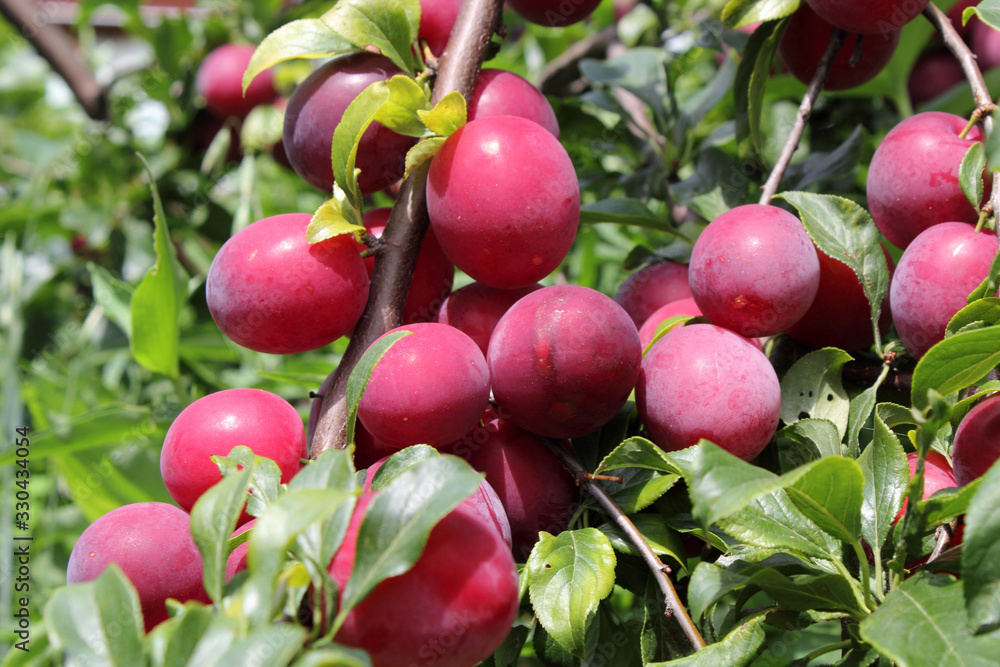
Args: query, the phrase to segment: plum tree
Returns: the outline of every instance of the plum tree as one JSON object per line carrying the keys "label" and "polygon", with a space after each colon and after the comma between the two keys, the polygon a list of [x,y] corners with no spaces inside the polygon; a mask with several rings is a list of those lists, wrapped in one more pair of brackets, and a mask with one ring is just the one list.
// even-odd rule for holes
{"label": "plum tree", "polygon": [[636,382],[642,352],[635,325],[621,307],[608,297],[593,289],[576,286],[551,286],[532,292],[514,304],[497,325],[490,342],[488,357],[494,395],[500,407],[515,424],[532,433],[554,438],[572,438],[589,433],[609,421],[623,406]]}
{"label": "plum tree", "polygon": [[372,436],[391,446],[400,448],[415,444],[426,444],[437,447],[447,446],[473,429],[488,404],[490,377],[485,358],[476,343],[458,329],[437,322],[412,324],[392,330],[385,335],[404,330],[412,333],[397,341],[377,363],[358,408],[358,417]]}
{"label": "plum tree", "polygon": [[[900,36],[900,30],[891,30],[876,34],[849,34],[832,62],[824,88],[828,90],[842,90],[856,87],[874,78],[888,63],[896,49]],[[818,15],[808,4],[803,4],[793,15],[779,45],[779,58],[788,71],[801,81],[808,84],[814,76],[820,61],[832,37],[834,27]],[[860,60],[853,62],[856,52],[862,53]]]}
{"label": "plum tree", "polygon": [[203,585],[202,558],[191,536],[189,515],[175,506],[157,502],[141,502],[122,506],[108,512],[90,524],[73,546],[67,568],[67,584],[95,580],[112,562],[120,567],[138,591],[146,632],[168,618],[166,599],[172,598],[182,602],[192,600],[210,602]]}
{"label": "plum tree", "polygon": [[[403,323],[425,322],[434,320],[445,299],[451,291],[455,271],[454,266],[442,250],[432,230],[428,230],[424,237],[417,259],[402,315]],[[370,235],[380,239],[391,212],[389,206],[368,210],[363,216],[363,223]],[[376,261],[376,257],[366,257],[364,261],[370,277]]]}
{"label": "plum tree", "polygon": [[436,321],[455,327],[473,339],[486,356],[488,349],[489,341],[498,322],[511,306],[523,297],[542,287],[537,283],[520,289],[504,290],[493,288],[478,282],[474,282],[453,292],[447,296],[437,314]]}
{"label": "plum tree", "polygon": [[596,8],[600,4],[600,0],[508,0],[507,5],[525,20],[548,27],[561,28],[583,20],[589,16]]}
{"label": "plum tree", "polygon": [[238,344],[257,351],[275,354],[291,354],[321,347],[350,332],[360,318],[368,298],[369,278],[356,243],[350,237],[340,236],[314,244],[307,243],[305,232],[311,218],[308,214],[283,214],[259,220],[239,231],[222,246],[211,263],[206,280],[206,297],[209,309],[216,323],[225,335]]}
{"label": "plum tree", "polygon": [[855,0],[806,0],[819,16],[831,24],[848,32],[857,33],[876,33],[883,34],[888,31],[898,30],[921,13],[930,0],[911,0],[907,2],[899,2],[899,0],[873,0],[866,2],[859,2]]}
{"label": "plum tree", "polygon": [[[273,460],[282,472],[281,481],[286,483],[301,469],[301,459],[307,456],[306,436],[301,419],[293,406],[276,394],[258,389],[238,388],[219,391],[200,398],[185,408],[172,423],[166,434],[160,456],[160,471],[164,482],[173,499],[189,512],[199,497],[223,477],[212,459],[212,455],[225,456],[235,447],[241,445],[249,447],[258,455]],[[244,513],[242,521],[249,521],[249,516]]]}
{"label": "plum tree", "polygon": [[204,98],[207,109],[218,117],[236,116],[242,119],[256,106],[272,102],[276,96],[272,72],[268,69],[259,74],[250,85],[244,95],[242,83],[244,73],[255,50],[254,45],[230,43],[221,45],[209,53],[199,66],[195,83],[198,94]]}
{"label": "plum tree", "polygon": [[[385,56],[363,52],[333,59],[317,69],[298,86],[289,99],[285,114],[283,133],[283,143],[286,154],[295,171],[310,184],[328,194],[332,189],[333,181],[331,154],[333,134],[348,106],[370,84],[386,80],[403,73]],[[378,123],[372,123],[361,138],[355,167],[362,171],[357,180],[362,194],[376,192],[399,180],[404,172],[405,154],[416,140],[393,132]]]}
{"label": "plum tree", "polygon": [[[799,320],[787,329],[789,336],[798,341],[813,348],[836,347],[849,351],[859,350],[870,346],[875,342],[871,319],[870,306],[860,281],[852,269],[842,262],[830,257],[821,251],[817,251],[820,264],[820,282],[816,296],[811,306]],[[879,323],[880,332],[885,333],[891,323],[888,294],[883,302]],[[892,260],[883,246],[883,250],[891,272],[893,268]]]}
{"label": "plum tree", "polygon": [[760,454],[774,435],[779,421],[781,406],[781,392],[777,376],[767,357],[758,348],[741,336],[725,328],[707,324],[694,324],[672,330],[650,349],[643,360],[635,394],[639,415],[653,442],[668,452],[695,445],[702,437],[748,462]]}
{"label": "plum tree", "polygon": [[691,257],[689,280],[693,297],[709,321],[749,337],[769,336],[785,330],[803,316],[813,302],[819,286],[820,270],[816,249],[799,220],[793,214],[773,206],[750,204],[734,208],[713,220],[697,239]]}
{"label": "plum tree", "polygon": [[466,460],[472,467],[486,475],[486,480],[496,492],[510,522],[513,554],[518,562],[525,562],[541,531],[557,534],[568,528],[569,522],[579,503],[579,491],[573,478],[554,455],[534,436],[501,416],[497,410],[490,408],[483,417],[484,425],[449,448],[449,452]]}
{"label": "plum tree", "polygon": [[697,317],[703,315],[693,298],[685,298],[669,302],[656,310],[648,317],[639,329],[640,344],[644,350],[648,347],[655,335],[660,324],[673,317],[682,316]]}
{"label": "plum tree", "polygon": [[964,138],[959,135],[968,123],[964,117],[942,112],[923,112],[905,119],[892,128],[874,152],[867,178],[867,194],[871,215],[879,229],[891,243],[903,249],[921,232],[933,225],[943,222],[976,222],[979,213],[969,202],[962,191],[958,179],[959,166],[969,147],[985,138],[981,128],[973,127]]}
{"label": "plum tree", "polygon": [[614,300],[625,309],[638,328],[659,308],[671,302],[691,297],[688,266],[674,261],[666,260],[646,265],[630,274],[616,290]]}
{"label": "plum tree", "polygon": [[463,0],[421,0],[421,13],[418,38],[426,41],[431,53],[436,57],[440,57],[444,51],[453,28]]}
{"label": "plum tree", "polygon": [[963,486],[984,475],[1000,457],[1000,395],[995,394],[984,399],[971,409],[962,420],[955,434],[952,455],[955,478],[958,484]]}
{"label": "plum tree", "polygon": [[920,233],[902,254],[891,283],[889,296],[893,321],[906,350],[918,360],[935,344],[943,339],[948,322],[967,302],[967,297],[988,275],[992,261],[998,251],[998,239],[993,233],[976,232],[972,226],[961,222],[949,222],[935,225]]}
{"label": "plum tree", "polygon": [[531,83],[515,73],[503,70],[484,68],[480,73],[468,102],[468,118],[472,120],[501,115],[519,116],[535,122],[559,139],[559,125],[551,105],[542,93]]}
{"label": "plum tree", "polygon": [[431,227],[446,254],[457,266],[479,282],[501,289],[526,288],[551,273],[563,260],[573,243],[579,222],[580,204],[579,186],[572,162],[559,141],[537,123],[515,116],[495,116],[471,121],[449,137],[431,161],[427,183],[427,204]]}
{"label": "plum tree", "polygon": [[[359,605],[352,609],[334,638],[339,643],[363,649],[369,653],[373,667],[404,667],[419,659],[439,667],[469,667],[489,657],[507,635],[518,609],[518,577],[509,547],[494,528],[463,503],[432,528],[422,553],[413,568],[403,574],[383,580]],[[361,523],[374,494],[365,491],[359,499],[343,543],[331,562],[329,572],[342,592],[353,568]]]}

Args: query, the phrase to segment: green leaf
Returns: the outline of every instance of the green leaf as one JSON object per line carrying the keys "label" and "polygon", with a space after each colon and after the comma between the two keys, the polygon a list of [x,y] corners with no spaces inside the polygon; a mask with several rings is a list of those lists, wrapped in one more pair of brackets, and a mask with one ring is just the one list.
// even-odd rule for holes
{"label": "green leaf", "polygon": [[443,137],[432,137],[419,142],[408,151],[405,160],[405,166],[404,179],[409,178],[414,169],[417,169],[429,162],[447,139]]}
{"label": "green leaf", "polygon": [[668,454],[649,440],[639,437],[632,437],[623,442],[604,458],[598,466],[594,474],[601,474],[609,470],[623,468],[644,468],[670,474],[682,475],[684,471],[671,460]]}
{"label": "green leaf", "polygon": [[822,531],[799,510],[782,489],[773,493],[757,498],[741,510],[718,524],[729,535],[747,544],[761,548],[780,549],[804,556],[832,560],[838,558],[839,546],[827,533]]}
{"label": "green leaf", "polygon": [[352,44],[340,36],[330,25],[319,19],[307,18],[292,21],[279,27],[264,38],[253,54],[242,79],[244,93],[256,76],[278,63],[297,58],[324,58],[357,50]]}
{"label": "green leaf", "polygon": [[131,319],[130,302],[135,290],[132,286],[120,280],[104,268],[89,261],[87,268],[90,275],[93,288],[94,301],[102,307],[107,318],[122,330],[131,339]]}
{"label": "green leaf", "polygon": [[308,634],[304,627],[291,623],[286,622],[275,624],[254,630],[247,638],[239,640],[224,653],[219,660],[221,665],[266,665],[270,667],[286,667],[302,649]]}
{"label": "green leaf", "polygon": [[970,304],[979,299],[995,296],[1000,285],[1000,252],[998,252],[993,261],[988,275],[978,287],[969,295],[968,300]]}
{"label": "green leaf", "polygon": [[887,538],[894,520],[902,503],[909,477],[906,455],[897,437],[886,426],[881,417],[875,417],[875,437],[858,459],[865,481],[863,496],[861,536],[876,554],[880,553],[882,545]]}
{"label": "green leaf", "polygon": [[154,628],[147,637],[151,667],[164,667],[204,665],[212,664],[203,653],[208,649],[214,653],[211,659],[215,660],[219,651],[225,651],[236,637],[238,626],[236,619],[214,615],[211,607],[195,602],[188,602],[181,607],[176,616]]}
{"label": "green leaf", "polygon": [[966,513],[982,482],[982,477],[961,487],[938,491],[931,498],[917,502],[917,510],[925,514],[926,525],[933,526],[948,522],[957,517]]}
{"label": "green leaf", "polygon": [[847,265],[857,276],[869,302],[873,327],[877,326],[884,300],[888,291],[890,274],[880,240],[881,235],[869,213],[855,202],[840,197],[802,192],[787,192],[778,195],[796,208],[807,232],[818,249],[830,257]]}
{"label": "green leaf", "polygon": [[382,489],[372,500],[359,529],[355,561],[351,575],[343,591],[336,627],[352,608],[362,601],[383,579],[404,573],[414,565],[422,552],[431,529],[443,518],[479,487],[483,478],[462,460],[449,454],[428,459],[402,473],[388,486]]}
{"label": "green leaf", "polygon": [[922,411],[930,406],[928,391],[934,390],[945,396],[968,387],[981,378],[1000,363],[1000,325],[958,333],[934,345],[919,361],[913,374],[911,397],[914,408]]}
{"label": "green leaf", "polygon": [[826,348],[808,353],[794,364],[781,381],[781,419],[788,425],[805,418],[826,419],[836,425],[840,440],[846,435],[850,410],[850,402],[841,380],[840,373],[842,365],[853,358],[845,352],[837,348]]}
{"label": "green leaf", "polygon": [[557,536],[542,532],[527,561],[527,574],[529,581],[529,595],[540,624],[562,647],[576,657],[585,658],[587,627],[595,616],[599,602],[611,592],[614,583],[615,553],[607,537],[593,527],[578,530],[566,531]]}
{"label": "green leaf", "polygon": [[959,180],[962,191],[974,209],[978,211],[984,194],[983,173],[986,166],[986,155],[984,145],[980,142],[975,142],[968,150],[964,156],[959,169]]}
{"label": "green leaf", "polygon": [[439,452],[433,447],[426,445],[413,445],[397,452],[388,458],[378,470],[372,480],[371,491],[378,491],[388,486],[403,473],[424,461],[439,456]]}
{"label": "green leaf", "polygon": [[982,479],[979,491],[973,496],[965,518],[965,533],[962,545],[962,578],[970,629],[975,633],[987,628],[994,629],[1000,626],[1000,464],[994,464]]}
{"label": "green leaf", "polygon": [[191,530],[192,536],[201,554],[205,589],[213,601],[221,601],[225,579],[225,568],[228,555],[227,542],[234,531],[247,497],[247,491],[253,470],[252,465],[225,478],[208,489],[197,501],[191,511]]}
{"label": "green leaf", "polygon": [[457,91],[452,91],[429,111],[417,110],[417,114],[424,125],[436,135],[444,137],[450,136],[467,123],[467,104],[465,98]]}
{"label": "green leaf", "polygon": [[246,512],[255,517],[260,516],[273,500],[278,497],[280,485],[281,471],[273,460],[255,455],[248,447],[240,445],[232,449],[225,457],[217,456],[212,456],[212,460],[219,468],[223,476],[237,474],[243,467],[252,469],[252,476],[249,483],[249,495],[245,499],[247,503]]}
{"label": "green leaf", "polygon": [[785,489],[793,503],[810,519],[834,537],[847,542],[857,541],[861,532],[861,512],[865,479],[857,461],[836,456],[824,458],[801,467],[782,476],[782,480],[791,479],[796,480]]}
{"label": "green leaf", "polygon": [[702,440],[694,461],[694,468],[688,481],[693,507],[693,515],[706,527],[734,514],[758,498],[781,488],[778,476],[764,469],[746,462],[712,443]]}
{"label": "green leaf", "polygon": [[375,366],[388,350],[402,337],[412,333],[404,330],[383,336],[374,342],[362,356],[350,374],[346,391],[346,398],[349,410],[347,421],[347,442],[353,443],[358,406]]}
{"label": "green leaf", "polygon": [[760,653],[764,645],[765,637],[763,616],[758,616],[741,625],[729,633],[722,641],[710,645],[690,656],[665,662],[649,663],[645,667],[736,667],[744,667],[751,664]]}
{"label": "green leaf", "polygon": [[764,568],[751,577],[750,582],[758,586],[774,599],[781,608],[797,611],[819,610],[823,611],[846,612],[854,616],[863,618],[867,612],[861,595],[852,579],[840,574],[827,573],[790,578],[774,568]]}
{"label": "green leaf", "polygon": [[400,68],[411,75],[416,73],[416,64],[410,45],[416,40],[420,21],[420,10],[417,0],[341,0],[322,16],[321,20],[356,47],[362,49],[373,46]]}
{"label": "green leaf", "polygon": [[974,324],[981,328],[1000,324],[1000,298],[991,297],[977,299],[956,313],[952,318],[946,328],[946,338]]}
{"label": "green leaf", "polygon": [[1000,30],[1000,3],[996,0],[984,0],[974,7],[969,7],[964,10],[962,15],[963,19],[963,25],[967,25],[970,18],[973,14],[977,15],[982,21],[996,30]]}
{"label": "green leaf", "polygon": [[521,653],[529,634],[529,627],[522,625],[515,625],[501,644],[494,652],[492,656],[482,663],[480,667],[518,667]]}
{"label": "green leaf", "polygon": [[292,667],[372,667],[368,654],[362,650],[334,645],[318,649],[310,650],[293,663]]}
{"label": "green leaf", "polygon": [[334,187],[334,196],[322,204],[312,217],[306,231],[308,243],[315,244],[339,235],[352,234],[358,242],[362,242],[367,231],[358,215],[358,210],[349,204],[343,191],[335,182]]}
{"label": "green leaf", "polygon": [[967,626],[968,620],[962,593],[962,584],[949,576],[918,573],[890,592],[880,607],[860,625],[861,637],[900,667],[922,667],[926,665],[961,665],[965,667],[985,667],[995,665],[1000,651],[1000,633],[973,637]]}
{"label": "green leaf", "polygon": [[[356,159],[361,138],[391,96],[387,81],[378,81],[371,84],[355,98],[347,108],[334,131],[331,148],[332,169],[335,183],[344,192],[342,197],[334,189],[334,199],[341,203],[341,210],[347,215],[352,215],[348,219],[351,223],[360,224],[364,206],[357,180]],[[356,213],[346,213],[347,209],[353,209]],[[335,9],[346,3],[338,3]]]}
{"label": "green leaf", "polygon": [[707,322],[704,318],[679,315],[667,318],[658,324],[652,337],[647,345],[643,350],[643,358],[649,352],[656,343],[674,329],[686,325],[694,320],[699,319]]}
{"label": "green leaf", "polygon": [[156,253],[156,263],[147,273],[136,288],[131,300],[131,349],[136,360],[149,370],[177,379],[179,372],[179,334],[178,319],[182,308],[187,298],[187,278],[177,259],[175,248],[169,236],[166,218],[152,171],[145,159],[140,157],[146,165],[154,204],[154,246]]}
{"label": "green leaf", "polygon": [[601,480],[598,483],[625,514],[632,514],[640,511],[649,506],[673,487],[680,478],[678,474],[664,474],[651,469],[629,468],[623,469],[611,469],[609,473],[623,478],[622,482]]}
{"label": "green leaf", "polygon": [[677,230],[675,226],[653,213],[642,201],[637,199],[620,198],[602,200],[581,206],[580,224],[610,222],[619,224],[636,226],[665,232],[683,240],[689,241],[693,244],[694,240],[687,237]]}
{"label": "green leaf", "polygon": [[[389,98],[376,115],[376,121],[392,131],[411,137],[427,137],[429,126],[425,125],[422,114],[430,108],[430,103],[425,91],[414,79],[403,75],[395,75],[388,81],[389,93]],[[464,98],[461,98],[463,103],[464,111]]]}
{"label": "green leaf", "polygon": [[737,140],[742,141],[749,137],[758,154],[764,154],[764,139],[761,129],[761,118],[765,102],[764,98],[767,83],[771,77],[772,63],[788,23],[787,18],[776,22],[766,22],[755,30],[748,41],[738,68],[734,88],[734,99],[736,110]]}
{"label": "green leaf", "polygon": [[793,468],[827,456],[841,456],[843,452],[839,434],[834,423],[826,419],[802,419],[782,429],[777,435],[777,443],[780,448],[785,459]]}
{"label": "green leaf", "polygon": [[[272,104],[262,104],[253,108],[244,120],[240,129],[240,144],[245,152],[266,150],[283,140],[283,127],[284,111]],[[253,181],[250,182],[249,188],[253,188]]]}
{"label": "green leaf", "polygon": [[726,25],[731,28],[739,28],[758,22],[764,22],[782,18],[792,15],[800,4],[800,0],[730,0],[723,9],[721,18]]}
{"label": "green leaf", "polygon": [[[686,572],[686,550],[677,532],[670,529],[661,516],[654,514],[639,514],[631,517],[632,522],[655,553],[661,556],[669,556]],[[627,555],[637,556],[641,555],[632,542],[616,523],[606,522],[597,528],[608,538],[614,550]]]}
{"label": "green leaf", "polygon": [[142,638],[143,634],[143,618],[137,593],[128,578],[117,565],[112,564],[94,581],[66,586],[55,590],[45,607],[44,616],[51,645],[57,653],[72,656],[72,664],[123,667],[143,664]]}

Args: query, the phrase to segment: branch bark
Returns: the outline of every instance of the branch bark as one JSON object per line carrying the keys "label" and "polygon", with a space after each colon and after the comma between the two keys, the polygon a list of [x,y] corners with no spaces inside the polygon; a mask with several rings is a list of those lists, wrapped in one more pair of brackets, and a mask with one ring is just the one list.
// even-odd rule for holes
{"label": "branch bark", "polygon": [[90,118],[100,121],[108,119],[107,91],[98,84],[93,74],[86,65],[73,40],[62,30],[48,23],[44,14],[37,5],[28,0],[0,0],[0,11],[19,31],[23,37],[29,41],[38,52],[66,82],[78,101]]}
{"label": "branch bark", "polygon": [[791,132],[776,163],[773,168],[763,188],[759,202],[762,205],[768,205],[776,193],[780,183],[804,132],[805,127],[819,94],[826,82],[833,60],[842,47],[846,37],[845,31],[838,29],[832,32],[830,41],[804,96],[799,109]]}
{"label": "branch bark", "polygon": [[993,102],[978,65],[976,57],[956,31],[950,19],[935,4],[931,3],[922,12],[941,34],[947,47],[959,61],[971,88],[976,106],[975,116],[981,117],[990,113],[996,106]]}
{"label": "branch bark", "polygon": [[[345,447],[347,415],[346,386],[351,372],[369,346],[385,332],[401,324],[401,316],[420,246],[429,223],[426,207],[426,167],[412,173],[402,185],[382,237],[382,242],[371,280],[369,301],[341,362],[325,381],[321,390],[319,415],[311,444],[311,455],[314,459],[328,449]],[[451,91],[458,91],[467,99],[471,93],[492,37],[501,24],[502,0],[466,0],[463,4],[446,48],[439,61],[438,75],[433,89],[432,102],[436,103]]]}
{"label": "branch bark", "polygon": [[630,540],[640,553],[653,575],[664,596],[667,616],[675,618],[695,651],[705,648],[706,643],[685,608],[667,575],[669,569],[653,551],[640,532],[602,487],[598,485],[579,461],[558,443],[550,439],[538,437],[553,454],[554,454],[573,476],[579,485],[586,489],[597,501]]}

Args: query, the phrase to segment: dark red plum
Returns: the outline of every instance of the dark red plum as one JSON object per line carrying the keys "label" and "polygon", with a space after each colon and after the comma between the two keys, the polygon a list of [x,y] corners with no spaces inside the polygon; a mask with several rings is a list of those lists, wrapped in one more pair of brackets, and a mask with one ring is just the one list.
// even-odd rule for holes
{"label": "dark red plum", "polygon": [[[842,90],[854,88],[874,78],[888,63],[894,53],[900,38],[900,30],[893,30],[878,34],[849,34],[832,63],[824,89],[829,90]],[[779,56],[786,69],[799,80],[807,84],[811,81],[832,37],[833,26],[815,13],[808,4],[804,4],[793,14],[779,46]],[[858,63],[852,64],[852,57],[859,48],[862,55]]]}
{"label": "dark red plum", "polygon": [[958,137],[967,124],[967,119],[945,112],[923,112],[905,119],[890,130],[874,153],[867,178],[867,194],[871,215],[879,229],[891,243],[904,250],[920,232],[935,224],[954,221],[972,223],[977,221],[978,213],[962,192],[958,179],[958,170],[964,156],[972,145],[984,139],[983,132],[976,126],[963,138]]}
{"label": "dark red plum", "polygon": [[[495,529],[463,504],[449,514],[432,529],[423,552],[411,570],[383,581],[349,614],[334,638],[338,643],[364,649],[371,657],[373,667],[397,667],[411,665],[417,657],[436,667],[468,667],[488,658],[507,636],[518,609],[518,576],[510,549]],[[358,530],[374,494],[366,492],[361,495],[343,543],[331,563],[329,571],[341,591],[350,575],[355,560]]]}
{"label": "dark red plum", "polygon": [[763,337],[782,332],[800,319],[810,307],[818,290],[821,269],[815,247],[798,218],[778,207],[752,204],[737,207],[718,217],[707,226],[695,243],[689,270],[689,279],[692,295],[704,315],[714,324],[725,327],[747,337]]}
{"label": "dark red plum", "polygon": [[558,138],[559,134],[559,127],[554,111],[545,96],[532,84],[521,76],[509,71],[488,68],[481,70],[468,104],[468,118],[472,120],[494,116],[506,115],[523,117],[540,125]]}
{"label": "dark red plum", "polygon": [[553,438],[572,438],[591,432],[608,422],[624,405],[636,382],[642,352],[636,327],[623,309],[610,298],[592,289],[576,286],[554,286],[540,289],[522,298],[501,318],[491,338],[488,355],[494,395],[501,409],[515,424],[532,433]]}
{"label": "dark red plum", "polygon": [[694,324],[672,330],[651,348],[644,359],[636,390],[636,404],[641,419],[653,442],[667,451],[684,449],[704,438],[746,461],[754,459],[769,443],[778,426],[781,407],[781,393],[778,378],[769,361],[758,348],[741,336],[725,328],[707,324]]}
{"label": "dark red plum", "polygon": [[[307,456],[306,435],[301,418],[293,406],[279,396],[263,390],[248,388],[235,388],[212,393],[193,402],[182,411],[168,429],[160,454],[160,469],[163,480],[172,497],[184,509],[190,511],[199,497],[223,477],[211,456],[226,456],[236,446],[243,445],[253,450],[256,455],[272,459],[282,472],[281,481],[286,484],[301,469],[301,459]],[[250,517],[244,513],[240,522],[248,521]]]}
{"label": "dark red plum", "polygon": [[[859,350],[870,346],[875,342],[871,319],[870,306],[859,279],[852,269],[845,264],[817,250],[820,266],[820,282],[817,294],[808,311],[786,331],[794,339],[812,348],[836,347],[849,351]],[[883,301],[879,324],[880,332],[884,334],[888,330],[891,320],[888,293]],[[882,247],[891,272],[893,267],[892,259]]]}
{"label": "dark red plum", "polygon": [[997,66],[1000,62],[1000,32],[980,20],[970,21],[969,31],[970,37],[970,45],[977,58],[977,62],[980,68],[984,72]]}
{"label": "dark red plum", "polygon": [[[345,111],[352,101],[373,82],[384,81],[402,73],[388,58],[365,52],[334,58],[316,70],[299,85],[289,99],[284,120],[283,145],[287,156],[295,171],[310,184],[327,193],[332,192],[333,178],[331,151],[333,134]],[[416,140],[393,132],[374,122],[361,137],[355,166],[362,171],[358,179],[361,193],[369,194],[382,189],[399,180],[404,172],[406,153]]]}
{"label": "dark red plum", "polygon": [[515,289],[529,286],[555,270],[570,250],[579,224],[580,204],[579,186],[572,162],[559,141],[538,124],[520,117],[496,116],[472,121],[450,136],[432,160],[427,180],[427,204],[432,228],[446,255],[475,280],[499,289]]}
{"label": "dark red plum", "polygon": [[[924,485],[922,499],[926,500],[939,490],[958,486],[952,467],[944,455],[937,451],[931,449],[925,458]],[[907,462],[909,469],[909,475],[911,479],[916,475],[918,456],[916,452],[907,453]],[[908,503],[908,499],[904,498],[903,503],[893,522],[898,522],[905,513]]]}
{"label": "dark red plum", "polygon": [[873,33],[884,34],[889,31],[897,31],[921,13],[930,0],[870,0],[863,2],[856,0],[805,0],[816,13],[829,23],[848,32],[855,33]]}
{"label": "dark red plum", "polygon": [[955,433],[952,454],[955,478],[958,484],[963,486],[983,476],[1000,457],[1000,395],[993,395],[984,399],[969,411],[963,419]]}
{"label": "dark red plum", "polygon": [[967,304],[967,296],[986,278],[998,249],[998,240],[994,234],[986,232],[977,233],[971,225],[959,222],[949,222],[936,225],[922,232],[905,250],[896,269],[890,288],[890,301],[893,322],[907,351],[918,360],[934,345],[943,340],[947,324],[956,313]]}
{"label": "dark red plum", "polygon": [[[403,324],[434,321],[438,311],[451,291],[454,279],[455,267],[442,250],[432,230],[428,229],[422,242],[403,312],[402,318]],[[363,222],[369,233],[377,238],[381,237],[392,209],[384,207],[367,211],[364,215]],[[370,278],[376,261],[376,257],[365,257],[364,261]]]}
{"label": "dark red plum", "polygon": [[73,547],[67,567],[67,584],[93,581],[112,563],[119,566],[137,590],[147,632],[168,618],[166,600],[211,602],[203,586],[203,572],[201,556],[191,536],[189,515],[175,506],[157,502],[142,502],[119,507],[101,516],[84,531]]}
{"label": "dark red plum", "polygon": [[437,321],[454,327],[462,331],[475,341],[486,356],[490,339],[498,322],[514,303],[531,292],[541,288],[539,283],[521,289],[507,290],[496,289],[480,283],[474,282],[448,295],[437,314]]}
{"label": "dark red plum", "polygon": [[507,0],[507,4],[510,8],[527,21],[540,25],[555,28],[561,28],[581,21],[588,17],[600,4],[600,0]]}
{"label": "dark red plum", "polygon": [[368,298],[369,278],[357,244],[350,235],[342,235],[314,244],[307,243],[306,232],[311,216],[306,214],[283,214],[260,220],[239,231],[224,244],[212,261],[206,280],[206,296],[209,309],[215,321],[224,334],[238,344],[257,351],[275,354],[291,354],[319,348],[351,332],[362,314]]}
{"label": "dark red plum", "polygon": [[908,91],[914,105],[929,101],[948,91],[955,86],[965,82],[965,76],[960,63],[951,52],[946,49],[942,48],[921,55],[911,72],[908,82]]}
{"label": "dark red plum", "polygon": [[195,83],[198,94],[204,98],[208,110],[219,117],[236,116],[244,119],[254,107],[272,102],[276,96],[272,71],[266,70],[256,76],[244,95],[242,84],[244,74],[255,50],[254,46],[247,44],[224,44],[211,51],[202,62],[198,70]]}
{"label": "dark red plum", "polygon": [[445,324],[433,323],[416,323],[391,330],[385,335],[404,330],[412,333],[398,340],[381,359],[376,366],[359,405],[358,416],[372,436],[388,445],[400,448],[416,444],[425,444],[437,447],[449,445],[473,429],[488,405],[490,376],[486,361],[476,343],[462,332]]}
{"label": "dark red plum", "polygon": [[615,293],[614,300],[625,309],[638,328],[659,308],[671,302],[692,297],[689,282],[689,269],[687,265],[667,260],[646,265],[629,275]]}
{"label": "dark red plum", "polygon": [[463,0],[421,0],[421,16],[418,37],[426,41],[434,57],[440,57],[444,51],[453,28]]}

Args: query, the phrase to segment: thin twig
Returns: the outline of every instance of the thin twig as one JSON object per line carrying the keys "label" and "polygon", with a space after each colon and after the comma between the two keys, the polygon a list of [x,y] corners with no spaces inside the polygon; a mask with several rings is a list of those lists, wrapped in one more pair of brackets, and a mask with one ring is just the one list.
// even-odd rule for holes
{"label": "thin twig", "polygon": [[820,92],[828,77],[830,69],[834,59],[844,44],[846,34],[843,30],[837,29],[832,32],[830,41],[824,54],[819,62],[815,73],[802,100],[791,132],[776,163],[773,168],[763,188],[759,203],[767,206],[776,193],[780,183],[804,132],[805,127]]}
{"label": "thin twig", "polygon": [[958,60],[971,88],[976,105],[975,114],[981,117],[988,115],[995,107],[988,89],[983,78],[975,55],[969,48],[955,29],[950,19],[935,4],[931,3],[922,12],[941,34],[946,45]]}
{"label": "thin twig", "polygon": [[664,596],[667,616],[676,618],[695,651],[705,648],[706,643],[686,610],[666,573],[670,571],[655,553],[635,526],[603,488],[592,480],[590,474],[576,458],[555,441],[547,438],[540,438],[547,448],[554,453],[574,477],[578,484],[590,493],[626,535],[640,553],[651,571]]}
{"label": "thin twig", "polygon": [[[319,417],[311,444],[311,455],[314,459],[328,449],[345,447],[347,414],[346,387],[351,372],[369,346],[385,332],[401,324],[401,317],[420,246],[429,223],[426,207],[426,167],[414,171],[401,187],[383,234],[370,285],[369,301],[340,363],[325,381],[319,394],[323,395]],[[451,91],[458,91],[467,98],[471,93],[492,37],[501,23],[502,0],[467,0],[463,4],[446,48],[439,61],[439,67],[431,102],[436,103]]]}
{"label": "thin twig", "polygon": [[39,6],[27,0],[0,0],[0,11],[34,47],[37,51],[66,82],[82,107],[90,118],[101,121],[108,119],[107,91],[102,88],[86,65],[74,41],[59,28],[48,23],[46,14]]}
{"label": "thin twig", "polygon": [[929,563],[938,559],[943,551],[947,548],[952,539],[957,522],[957,519],[948,524],[939,526],[936,530],[936,541],[935,546],[927,561]]}

